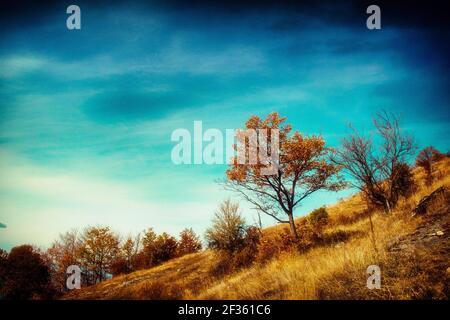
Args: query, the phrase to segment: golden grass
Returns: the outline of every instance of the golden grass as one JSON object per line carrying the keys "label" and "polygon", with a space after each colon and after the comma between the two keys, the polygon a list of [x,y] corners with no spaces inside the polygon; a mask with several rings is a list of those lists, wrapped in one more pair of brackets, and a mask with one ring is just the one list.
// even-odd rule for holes
{"label": "golden grass", "polygon": [[[449,164],[450,159],[446,158],[439,165],[439,176],[431,186],[420,185],[418,192],[408,199],[401,201],[396,210],[390,215],[378,212],[368,212],[365,204],[358,194],[327,208],[331,222],[326,230],[325,235],[339,232],[350,235],[348,239],[340,242],[317,246],[303,253],[295,252],[285,252],[265,263],[257,263],[248,268],[223,276],[213,276],[211,271],[218,261],[213,252],[207,251],[178,258],[157,267],[114,278],[98,285],[68,294],[65,298],[100,299],[292,299],[407,299],[428,297],[448,298],[443,292],[449,288],[437,279],[438,285],[428,284],[429,278],[424,271],[416,272],[417,264],[426,261],[433,261],[433,257],[428,257],[426,252],[422,253],[421,260],[410,257],[400,263],[387,251],[388,244],[412,232],[423,222],[423,217],[411,218],[410,212],[420,199],[440,186],[450,186]],[[382,268],[382,290],[367,290],[366,285],[367,277],[366,268],[374,263]],[[270,236],[282,231],[285,226],[277,225],[264,230],[263,236]],[[415,174],[417,181],[423,181],[423,172],[416,168]],[[371,215],[374,228],[374,235],[371,231],[369,215]]]}

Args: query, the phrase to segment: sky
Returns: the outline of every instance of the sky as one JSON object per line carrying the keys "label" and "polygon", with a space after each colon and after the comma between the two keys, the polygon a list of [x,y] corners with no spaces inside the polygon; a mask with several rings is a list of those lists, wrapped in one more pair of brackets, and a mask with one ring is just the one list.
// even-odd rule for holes
{"label": "sky", "polygon": [[[445,153],[449,150],[450,96],[449,75],[449,26],[440,1],[403,5],[397,1],[381,2],[382,30],[367,30],[366,2],[360,1],[293,2],[243,1],[238,4],[231,1],[130,1],[120,4],[116,1],[41,1],[37,3],[2,1],[0,20],[0,248],[8,250],[19,244],[29,243],[45,248],[61,233],[73,229],[96,225],[107,225],[122,235],[135,234],[149,227],[176,235],[187,226],[202,235],[221,200],[237,196],[223,190],[215,181],[224,178],[226,165],[175,165],[171,160],[171,151],[175,144],[170,138],[174,129],[185,128],[192,132],[194,120],[203,121],[203,128],[241,128],[251,115],[265,116],[276,110],[297,130],[307,135],[321,134],[329,146],[338,147],[341,140],[349,132],[348,123],[369,134],[373,129],[371,118],[378,110],[389,110],[401,115],[403,129],[413,134],[419,149],[431,144]],[[352,189],[336,193],[320,192],[305,200],[295,212],[297,216],[351,194]],[[76,3],[81,9],[81,30],[66,29],[66,7]],[[255,211],[241,199],[242,213],[249,223],[255,222]],[[270,218],[264,218],[264,225],[275,224]]]}

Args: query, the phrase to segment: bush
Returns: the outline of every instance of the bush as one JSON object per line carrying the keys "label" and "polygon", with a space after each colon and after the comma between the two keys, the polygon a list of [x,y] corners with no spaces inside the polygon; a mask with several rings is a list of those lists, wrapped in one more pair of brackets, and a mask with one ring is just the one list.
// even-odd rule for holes
{"label": "bush", "polygon": [[257,258],[259,242],[261,233],[258,227],[251,226],[246,228],[245,229],[245,235],[242,240],[242,242],[238,249],[231,251],[216,249],[215,264],[209,273],[216,278],[232,272],[251,265]]}
{"label": "bush", "polygon": [[234,268],[239,268],[246,267],[250,265],[255,261],[257,254],[258,250],[258,246],[260,239],[260,230],[256,227],[252,226],[247,228],[246,227],[246,232],[245,236],[243,240],[243,244],[239,250],[234,253],[233,260],[233,264]]}
{"label": "bush", "polygon": [[212,227],[207,230],[205,236],[208,243],[208,247],[213,249],[226,251],[230,253],[238,251],[244,245],[245,231],[245,221],[241,216],[239,212],[239,205],[228,200],[225,200],[219,207],[219,211],[216,211]]}
{"label": "bush", "polygon": [[[259,262],[263,263],[279,255],[280,253],[296,249],[298,244],[292,236],[288,228],[286,226],[282,231],[273,233],[269,235],[263,235],[260,240],[258,246],[256,260]],[[299,233],[301,241],[303,236]],[[297,230],[300,231],[298,224],[297,225]]]}
{"label": "bush", "polygon": [[229,199],[221,204],[213,220],[213,226],[206,231],[205,237],[208,242],[208,247],[218,251],[218,257],[216,265],[212,268],[211,273],[214,276],[220,276],[238,269],[244,267],[251,265],[256,258],[258,250],[258,246],[260,238],[260,231],[257,227],[251,226],[249,227],[245,225],[245,221],[238,212],[239,206],[237,203],[232,203]]}
{"label": "bush", "polygon": [[[292,236],[287,226],[280,231],[274,232],[270,234],[266,234],[262,236],[259,242],[256,257],[256,261],[263,263],[279,255],[284,252],[295,250],[296,251],[303,252],[318,244],[323,243],[323,237],[318,227],[314,227],[312,223],[307,219],[301,219],[296,222],[296,227],[299,235],[299,239],[297,242]],[[319,219],[322,224],[324,219]]]}
{"label": "bush", "polygon": [[314,227],[318,227],[320,228],[327,224],[328,224],[329,216],[327,211],[325,207],[321,207],[312,211],[309,215],[308,218],[309,223]]}
{"label": "bush", "polygon": [[281,252],[280,243],[282,242],[279,239],[281,238],[278,234],[278,239],[273,239],[276,237],[272,237],[264,236],[262,237],[258,247],[258,250],[256,260],[259,262],[263,263],[268,261]]}
{"label": "bush", "polygon": [[402,197],[406,198],[410,196],[417,190],[417,186],[414,179],[414,176],[410,167],[410,166],[405,163],[399,163],[396,167],[394,171],[397,177],[394,181],[392,188],[393,188],[393,193],[397,194],[398,197]]}

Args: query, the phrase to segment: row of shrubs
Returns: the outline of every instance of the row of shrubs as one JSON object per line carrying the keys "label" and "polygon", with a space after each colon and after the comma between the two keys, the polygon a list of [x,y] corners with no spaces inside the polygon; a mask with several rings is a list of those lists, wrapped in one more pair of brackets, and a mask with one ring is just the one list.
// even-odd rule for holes
{"label": "row of shrubs", "polygon": [[0,249],[0,298],[9,299],[51,298],[66,292],[67,268],[72,265],[77,265],[82,270],[81,281],[83,286],[94,284],[113,276],[151,267],[173,258],[200,251],[202,247],[199,237],[190,229],[183,230],[178,239],[166,233],[157,235],[150,227],[142,236],[122,238],[108,227],[88,227],[83,232],[71,231],[64,233],[54,242],[48,250],[44,251],[30,245],[15,246],[9,253]]}
{"label": "row of shrubs", "polygon": [[216,265],[211,270],[212,275],[218,277],[236,270],[242,268],[246,267],[254,263],[263,263],[284,252],[295,250],[298,251],[305,251],[318,244],[345,240],[346,235],[341,232],[330,235],[325,235],[323,231],[325,227],[329,222],[329,217],[325,206],[315,210],[306,217],[297,220],[297,231],[301,234],[300,241],[295,241],[291,235],[287,226],[280,232],[270,232],[266,231],[263,233],[261,229],[254,226],[247,226],[239,211],[239,204],[227,200],[220,205],[214,217],[212,227],[206,231],[206,238],[209,248],[214,249],[217,253]]}

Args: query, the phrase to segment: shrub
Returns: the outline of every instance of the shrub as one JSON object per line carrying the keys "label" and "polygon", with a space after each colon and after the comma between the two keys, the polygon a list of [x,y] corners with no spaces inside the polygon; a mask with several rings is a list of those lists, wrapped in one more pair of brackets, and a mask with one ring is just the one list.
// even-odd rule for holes
{"label": "shrub", "polygon": [[258,250],[258,246],[260,239],[260,231],[257,227],[251,226],[246,228],[245,235],[243,240],[243,244],[239,250],[234,253],[233,260],[233,267],[236,268],[246,267],[252,264],[256,258]]}
{"label": "shrub", "polygon": [[[260,240],[258,246],[256,260],[262,263],[267,261],[275,257],[281,253],[287,251],[292,250],[297,248],[298,243],[291,235],[289,229],[285,227],[279,232],[275,232],[269,235],[263,235]],[[303,236],[302,233],[299,233],[300,237],[300,242]],[[301,229],[300,228],[297,222],[297,230]]]}
{"label": "shrub", "polygon": [[213,226],[207,230],[205,236],[208,242],[208,246],[218,252],[218,257],[216,265],[212,268],[211,273],[214,276],[220,276],[237,269],[251,265],[256,258],[258,250],[258,246],[260,238],[260,232],[259,228],[252,226],[246,226],[245,221],[238,212],[239,206],[237,203],[233,203],[229,200],[225,200],[220,206],[213,220]]}
{"label": "shrub", "polygon": [[301,219],[296,221],[296,226],[299,235],[299,239],[297,242],[292,236],[288,228],[284,228],[280,231],[272,233],[268,235],[266,234],[262,236],[259,242],[256,257],[256,261],[263,263],[279,255],[284,252],[292,251],[293,250],[303,252],[318,244],[323,242],[322,236],[308,219]]}
{"label": "shrub", "polygon": [[316,209],[311,212],[308,217],[308,220],[311,225],[320,232],[325,225],[328,224],[329,218],[328,212],[327,211],[325,207],[321,207],[321,208]]}
{"label": "shrub", "polygon": [[308,219],[302,219],[299,223],[298,229],[300,233],[300,240],[296,246],[296,248],[299,252],[305,251],[318,244],[322,243],[322,231],[324,223],[323,220],[320,222],[318,222],[314,225],[309,222]]}
{"label": "shrub", "polygon": [[391,191],[398,196],[396,197],[402,197],[406,198],[410,196],[417,190],[417,186],[415,182],[413,173],[409,165],[405,163],[399,163],[395,168],[394,173],[396,177],[392,186],[393,190]]}
{"label": "shrub", "polygon": [[309,217],[309,221],[314,224],[317,223],[323,222],[323,221],[327,222],[328,220],[328,213],[325,207],[321,207],[319,208],[314,210],[310,213]]}
{"label": "shrub", "polygon": [[218,211],[216,211],[212,227],[207,230],[205,236],[208,243],[208,247],[213,249],[226,251],[230,253],[236,252],[243,246],[245,235],[245,221],[241,216],[239,212],[239,204],[231,202],[229,199],[220,204]]}

